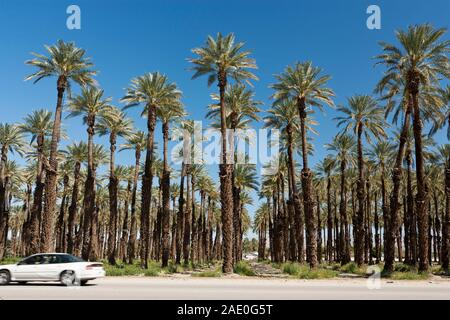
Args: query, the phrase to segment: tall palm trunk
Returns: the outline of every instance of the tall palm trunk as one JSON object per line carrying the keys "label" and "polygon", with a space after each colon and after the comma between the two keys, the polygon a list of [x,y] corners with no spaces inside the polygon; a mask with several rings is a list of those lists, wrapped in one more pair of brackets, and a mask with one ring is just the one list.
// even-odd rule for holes
{"label": "tall palm trunk", "polygon": [[170,173],[168,165],[168,154],[167,156],[168,148],[169,130],[169,126],[167,122],[164,122],[162,126],[164,145],[163,169],[162,186],[162,211],[163,209],[162,216],[162,267],[167,267],[170,253]]}
{"label": "tall palm trunk", "polygon": [[333,259],[333,220],[331,204],[331,181],[330,174],[328,171],[327,176],[327,260],[330,264],[331,263]]}
{"label": "tall palm trunk", "polygon": [[115,133],[112,132],[110,135],[110,158],[109,187],[108,185],[109,193],[109,204],[110,214],[109,221],[108,244],[108,262],[113,265],[116,263],[116,252],[117,250],[116,245],[117,229],[118,207],[118,180],[115,174],[115,160],[116,138]]}
{"label": "tall palm trunk", "polygon": [[190,197],[191,197],[190,190],[190,165],[186,163],[186,174],[187,178],[186,185],[187,191],[186,189],[187,200],[186,211],[184,219],[184,225],[183,252],[184,264],[187,266],[189,263],[190,241],[191,225],[192,215]]}
{"label": "tall palm trunk", "polygon": [[355,261],[359,267],[364,263],[363,255],[364,253],[364,196],[365,198],[364,189],[364,164],[362,146],[362,140],[363,126],[361,122],[357,125],[357,135],[358,139],[357,143],[358,163],[358,174],[357,189],[358,207],[356,216],[355,227],[356,227],[355,234]]}
{"label": "tall palm trunk", "polygon": [[83,237],[82,242],[82,258],[88,261],[90,253],[89,249],[91,238],[90,240],[90,235],[92,222],[92,218],[94,214],[95,208],[95,173],[94,162],[93,149],[94,145],[93,140],[95,132],[94,125],[95,127],[95,115],[91,113],[88,117],[87,122],[88,126],[87,130],[88,136],[88,169],[87,176],[85,182],[84,188],[83,211],[83,224],[80,226],[82,229],[78,231],[81,232]]}
{"label": "tall palm trunk", "polygon": [[286,131],[288,140],[288,173],[292,194],[290,195],[294,210],[295,229],[297,238],[296,237],[297,249],[297,257],[299,262],[303,264],[304,258],[304,243],[303,224],[303,220],[300,201],[298,193],[297,186],[295,171],[295,161],[293,157],[293,136],[292,138],[293,131],[292,127],[289,123],[286,127]]}
{"label": "tall palm trunk", "polygon": [[63,178],[63,194],[60,206],[60,212],[57,223],[56,228],[56,252],[64,252],[64,222],[66,206],[67,196],[67,190],[69,181],[69,177],[66,173]]}
{"label": "tall palm trunk", "polygon": [[124,204],[124,215],[122,227],[122,233],[120,241],[120,248],[122,261],[125,262],[127,259],[127,248],[126,243],[129,238],[129,198],[131,190],[131,186],[132,184],[131,180],[128,180],[127,184],[126,193]]}
{"label": "tall palm trunk", "polygon": [[225,103],[224,99],[227,80],[225,72],[221,71],[218,73],[220,97],[220,108],[221,130],[222,151],[220,169],[220,187],[222,218],[222,230],[223,252],[223,266],[222,268],[224,273],[233,273],[233,209],[232,180],[233,164],[227,152],[226,120],[225,111]]}
{"label": "tall palm trunk", "polygon": [[184,215],[184,181],[186,173],[186,166],[183,160],[181,167],[180,182],[180,194],[178,200],[178,207],[177,222],[176,245],[176,264],[180,264],[181,262],[182,249],[183,239]]}
{"label": "tall palm trunk", "polygon": [[80,162],[76,162],[74,166],[73,179],[74,179],[72,189],[71,203],[69,207],[68,217],[67,248],[67,252],[71,255],[74,251],[74,230],[77,210],[79,187],[81,164]]}
{"label": "tall palm trunk", "polygon": [[312,173],[308,166],[308,162],[306,128],[306,105],[305,98],[300,98],[297,102],[298,110],[300,119],[300,123],[302,144],[302,152],[303,166],[301,174],[304,208],[307,231],[307,249],[308,261],[311,268],[317,268],[317,255],[316,226],[314,216],[314,206],[312,198]]}
{"label": "tall palm trunk", "polygon": [[350,256],[348,244],[349,242],[349,236],[347,228],[348,220],[347,213],[346,208],[347,210],[347,206],[346,193],[347,193],[345,179],[346,162],[343,158],[340,165],[341,176],[340,187],[340,193],[341,195],[339,212],[340,210],[340,226],[339,235],[340,233],[339,242],[339,246],[340,248],[339,259],[342,265],[350,262]]}
{"label": "tall palm trunk", "polygon": [[7,210],[8,195],[7,194],[7,180],[5,176],[5,170],[7,162],[7,146],[3,145],[1,150],[0,169],[0,261],[4,257],[6,250],[6,245],[8,230],[8,226],[9,214]]}
{"label": "tall palm trunk", "polygon": [[445,211],[443,219],[442,228],[442,245],[441,252],[442,266],[443,270],[447,271],[449,270],[450,250],[450,158],[446,160],[445,173]]}
{"label": "tall palm trunk", "polygon": [[410,116],[412,108],[412,101],[410,97],[407,98],[407,106],[405,112],[403,126],[400,136],[398,148],[398,152],[396,158],[392,175],[393,185],[390,203],[390,210],[389,219],[387,219],[388,223],[385,227],[386,231],[385,248],[385,259],[384,272],[392,272],[393,268],[395,252],[395,238],[398,228],[398,213],[400,205],[399,200],[401,179],[402,177],[402,164],[410,121]]}
{"label": "tall palm trunk", "polygon": [[65,76],[59,76],[57,82],[57,103],[55,112],[55,116],[53,124],[50,151],[49,164],[46,170],[45,197],[45,204],[42,219],[42,233],[40,247],[41,252],[49,252],[53,251],[54,241],[54,223],[56,207],[57,189],[57,179],[58,161],[57,157],[58,153],[58,145],[60,140],[61,130],[62,106],[64,93],[67,86],[67,80]]}
{"label": "tall palm trunk", "polygon": [[136,230],[137,226],[136,209],[136,205],[137,189],[139,176],[140,166],[140,161],[141,151],[139,146],[137,146],[135,152],[135,169],[133,181],[133,185],[131,201],[131,214],[130,231],[130,235],[128,245],[128,264],[132,264],[135,257],[135,250],[137,234]]}
{"label": "tall palm trunk", "polygon": [[144,174],[142,180],[142,184],[141,225],[140,229],[141,243],[140,258],[141,256],[141,267],[147,269],[148,267],[148,263],[150,239],[149,233],[150,221],[150,211],[152,191],[153,173],[152,171],[153,161],[154,133],[156,122],[156,105],[148,105],[148,112],[147,127],[148,131],[146,156]]}
{"label": "tall palm trunk", "polygon": [[39,222],[41,218],[43,202],[43,195],[45,186],[44,179],[43,157],[44,137],[42,134],[37,137],[37,171],[35,187],[33,197],[33,204],[31,210],[31,218],[29,236],[30,243],[29,248],[27,255],[35,254],[39,252],[40,238]]}
{"label": "tall palm trunk", "polygon": [[408,75],[408,89],[411,95],[413,111],[413,129],[415,145],[416,174],[417,184],[416,208],[418,223],[419,260],[419,271],[428,271],[429,267],[428,260],[428,214],[428,197],[425,184],[424,163],[422,135],[422,129],[423,125],[420,114],[418,97],[419,99],[419,77],[417,73],[412,70]]}

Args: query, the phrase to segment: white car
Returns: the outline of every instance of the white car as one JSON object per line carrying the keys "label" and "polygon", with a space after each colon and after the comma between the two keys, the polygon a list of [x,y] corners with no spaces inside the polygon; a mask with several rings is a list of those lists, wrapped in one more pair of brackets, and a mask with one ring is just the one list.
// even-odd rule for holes
{"label": "white car", "polygon": [[0,265],[0,285],[6,285],[12,282],[17,282],[24,285],[27,282],[36,281],[40,282],[45,281],[59,281],[66,286],[79,284],[84,285],[90,280],[103,277],[105,276],[105,271],[102,263],[96,262],[86,262],[82,259],[69,254],[61,253],[46,253],[32,255],[15,264],[5,265]]}

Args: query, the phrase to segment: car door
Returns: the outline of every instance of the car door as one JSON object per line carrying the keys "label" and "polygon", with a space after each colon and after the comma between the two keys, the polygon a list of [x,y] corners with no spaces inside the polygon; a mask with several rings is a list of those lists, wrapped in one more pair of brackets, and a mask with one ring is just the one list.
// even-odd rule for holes
{"label": "car door", "polygon": [[39,275],[40,279],[47,281],[50,280],[57,280],[59,277],[59,270],[62,266],[58,263],[59,261],[57,255],[56,255],[47,254],[42,256],[41,262],[37,267],[37,271]]}
{"label": "car door", "polygon": [[14,275],[14,279],[17,280],[40,280],[40,279],[37,266],[39,265],[42,258],[40,255],[35,255],[30,257],[29,257],[18,263],[15,269]]}

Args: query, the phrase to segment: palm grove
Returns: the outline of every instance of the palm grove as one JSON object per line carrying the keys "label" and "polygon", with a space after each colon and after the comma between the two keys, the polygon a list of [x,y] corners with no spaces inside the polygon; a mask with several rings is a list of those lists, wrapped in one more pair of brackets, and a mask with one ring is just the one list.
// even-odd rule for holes
{"label": "palm grove", "polygon": [[[147,268],[149,260],[160,260],[163,268],[172,260],[176,265],[223,260],[223,272],[230,273],[243,254],[243,236],[251,227],[258,236],[258,257],[276,262],[293,261],[307,264],[313,269],[323,262],[349,263],[352,259],[359,265],[383,262],[385,272],[393,272],[395,259],[417,267],[421,271],[428,271],[433,261],[440,264],[443,270],[449,269],[450,187],[450,144],[437,145],[433,140],[434,133],[446,126],[450,135],[450,100],[448,56],[450,41],[443,39],[445,31],[427,24],[411,26],[395,33],[397,44],[381,43],[380,54],[374,58],[384,73],[372,94],[357,94],[347,98],[346,104],[335,107],[339,115],[335,118],[339,133],[325,146],[330,154],[311,168],[308,162],[314,151],[311,134],[316,132],[313,114],[325,107],[334,107],[334,91],[328,87],[330,76],[310,62],[297,62],[276,75],[272,85],[271,107],[261,117],[260,101],[255,100],[251,82],[258,80],[252,70],[258,67],[242,42],[236,42],[233,34],[208,37],[204,46],[192,50],[194,57],[189,59],[194,79],[206,77],[208,86],[217,86],[207,113],[211,126],[220,132],[221,142],[220,186],[209,176],[205,165],[185,160],[195,151],[190,145],[179,150],[181,169],[170,168],[168,152],[169,131],[178,130],[194,134],[195,124],[184,111],[181,90],[161,72],[146,73],[131,80],[121,100],[122,108],[115,106],[94,79],[96,72],[84,50],[62,40],[46,48],[46,54],[36,54],[27,62],[35,71],[25,79],[36,83],[45,78],[56,79],[57,99],[55,111],[36,110],[27,115],[20,124],[0,123],[0,258],[52,251],[73,253],[88,260],[105,259],[113,265],[119,260],[129,264],[138,258],[142,268]],[[265,127],[280,129],[280,153],[277,166],[269,162],[259,182],[255,165],[235,163],[235,144],[227,131],[248,128],[262,117]],[[80,118],[87,133],[84,139],[61,148],[60,140],[67,136],[62,127],[64,109],[67,117]],[[125,109],[138,107],[147,124],[146,132],[136,129]],[[117,164],[114,157],[123,150],[131,150],[134,155],[134,166]],[[260,204],[251,223],[246,206],[252,203],[251,190],[258,191]],[[155,144],[155,132],[159,120],[161,124],[162,146]],[[108,137],[108,145],[96,144],[97,136]],[[13,156],[26,158],[26,166],[21,168]],[[70,93],[75,86],[81,87],[77,96]],[[105,172],[97,174],[99,166],[106,166]]]}

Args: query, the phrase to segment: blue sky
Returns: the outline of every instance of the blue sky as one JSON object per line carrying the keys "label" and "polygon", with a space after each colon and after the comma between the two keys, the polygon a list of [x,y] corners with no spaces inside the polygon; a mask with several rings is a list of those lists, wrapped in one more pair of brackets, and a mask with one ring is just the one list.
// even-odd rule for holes
{"label": "blue sky", "polygon": [[[99,72],[97,79],[107,95],[112,96],[117,106],[130,79],[145,72],[160,70],[176,83],[184,93],[183,101],[192,119],[203,120],[207,105],[211,102],[209,95],[216,87],[207,88],[205,77],[192,81],[187,58],[192,56],[190,50],[203,44],[208,34],[234,32],[238,40],[246,41],[246,49],[251,50],[259,68],[256,72],[261,81],[254,82],[256,98],[265,102],[264,109],[268,108],[272,91],[268,87],[274,80],[273,75],[282,71],[286,65],[299,61],[311,60],[333,78],[328,84],[336,93],[335,104],[342,104],[349,95],[371,93],[382,72],[382,67],[374,67],[373,56],[379,53],[378,41],[394,42],[394,30],[406,28],[410,24],[430,22],[437,27],[448,27],[449,0],[424,1],[418,0],[375,1],[353,0],[319,1],[252,1],[208,1],[204,0],[174,1],[118,1],[66,1],[60,0],[10,1],[0,0],[0,58],[1,122],[18,122],[33,109],[44,108],[54,109],[56,96],[55,81],[50,78],[34,85],[23,78],[34,70],[23,62],[31,57],[30,51],[44,53],[43,44],[53,44],[59,39],[75,42],[86,50]],[[316,153],[312,160],[313,164],[327,153],[323,147],[338,132],[332,119],[337,113],[328,108],[325,114],[317,114],[319,136],[315,136]],[[66,25],[66,9],[71,3],[81,7],[81,30],[67,30]],[[381,30],[369,30],[366,26],[366,9],[371,3],[381,7]],[[87,136],[80,119],[64,120],[69,136],[77,141]],[[133,109],[128,112],[139,128],[145,129],[145,120],[139,118],[140,109]],[[118,155],[118,162],[132,163],[132,152]],[[437,140],[443,141],[443,133],[438,133]],[[210,170],[215,175],[216,167]]]}

